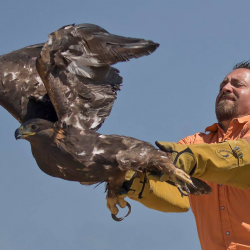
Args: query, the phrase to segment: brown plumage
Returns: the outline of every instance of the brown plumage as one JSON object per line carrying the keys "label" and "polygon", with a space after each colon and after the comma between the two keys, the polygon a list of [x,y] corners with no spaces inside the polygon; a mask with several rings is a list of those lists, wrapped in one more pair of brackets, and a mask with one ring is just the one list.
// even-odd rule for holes
{"label": "brown plumage", "polygon": [[[114,135],[101,135],[96,132],[110,113],[122,80],[117,69],[109,66],[118,62],[151,54],[159,45],[155,43],[141,39],[127,38],[110,34],[99,26],[87,24],[65,26],[49,35],[48,43],[27,47],[0,58],[2,79],[3,83],[0,89],[0,103],[23,124],[16,132],[16,138],[23,138],[28,140],[31,144],[33,155],[42,171],[52,176],[85,184],[91,184],[106,181],[108,185],[107,199],[113,213],[117,213],[116,203],[123,207],[127,202],[117,202],[116,195],[123,183],[126,171],[132,169],[136,171],[154,171],[167,174],[172,182],[184,190],[188,190],[187,185],[192,185],[191,178],[181,170],[177,169],[168,159],[165,153],[155,148],[150,144],[130,137]],[[7,96],[12,91],[14,96]],[[7,62],[12,66],[5,67]]]}
{"label": "brown plumage", "polygon": [[50,101],[44,85],[39,75],[38,74],[35,66],[37,57],[39,55],[44,44],[39,44],[31,46],[9,53],[9,54],[0,56],[0,78],[1,82],[0,87],[0,105],[4,107],[9,112],[21,123],[34,118],[40,118],[52,121],[53,122],[57,121],[57,116],[54,107]]}
{"label": "brown plumage", "polygon": [[[118,213],[116,206],[116,196],[125,179],[125,175],[128,170],[143,172],[144,170],[167,174],[172,182],[186,189],[185,183],[192,184],[190,177],[181,170],[177,169],[169,160],[165,153],[155,148],[149,143],[135,139],[130,137],[114,135],[102,135],[93,130],[76,128],[72,125],[66,125],[65,128],[61,128],[46,120],[40,119],[33,119],[26,122],[17,130],[15,135],[17,139],[25,139],[29,141],[31,145],[33,155],[38,165],[42,171],[51,176],[61,178],[67,180],[80,182],[82,184],[88,185],[103,182],[108,182],[108,195],[107,193],[108,205],[114,214]],[[113,218],[117,219],[114,215]]]}

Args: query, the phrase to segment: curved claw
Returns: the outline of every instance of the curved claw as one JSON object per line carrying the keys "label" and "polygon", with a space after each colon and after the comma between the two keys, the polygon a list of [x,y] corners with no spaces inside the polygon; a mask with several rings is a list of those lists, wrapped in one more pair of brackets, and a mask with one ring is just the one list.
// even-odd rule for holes
{"label": "curved claw", "polygon": [[186,191],[185,189],[186,193],[183,191],[182,187],[178,186],[178,189],[181,195],[181,197],[185,196],[189,196],[187,195],[190,194],[190,190],[186,187]]}
{"label": "curved claw", "polygon": [[186,173],[182,170],[178,168],[177,167],[174,171],[174,177],[182,181],[183,182],[188,184],[191,185],[193,184],[191,177]]}
{"label": "curved claw", "polygon": [[111,214],[112,218],[116,221],[121,221],[128,216],[131,212],[131,206],[127,201],[126,207],[128,207],[128,209],[129,209],[127,214],[123,217],[118,218],[118,216],[117,218],[115,214]]}

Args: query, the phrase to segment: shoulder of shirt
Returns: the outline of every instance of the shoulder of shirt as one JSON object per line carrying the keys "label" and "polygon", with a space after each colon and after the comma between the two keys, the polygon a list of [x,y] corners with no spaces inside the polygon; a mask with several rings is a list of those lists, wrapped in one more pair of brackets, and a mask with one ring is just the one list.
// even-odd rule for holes
{"label": "shoulder of shirt", "polygon": [[[199,132],[192,135],[186,137],[178,141],[180,142],[177,143],[182,144],[195,144],[204,142],[212,136],[212,134],[217,132],[218,128],[218,124],[216,123],[213,124],[205,129],[205,132]],[[239,123],[244,123],[244,126],[241,132],[240,133],[240,138],[246,137],[250,137],[250,115],[244,117],[238,118],[237,119]]]}
{"label": "shoulder of shirt", "polygon": [[196,144],[198,142],[204,142],[204,139],[203,139],[206,135],[207,137],[207,133],[201,132],[196,133],[194,134],[181,139],[181,140],[178,141],[179,144]]}
{"label": "shoulder of shirt", "polygon": [[249,121],[244,125],[243,129],[242,129],[240,134],[242,135],[239,137],[243,138],[241,137],[249,137],[250,135],[250,121]]}

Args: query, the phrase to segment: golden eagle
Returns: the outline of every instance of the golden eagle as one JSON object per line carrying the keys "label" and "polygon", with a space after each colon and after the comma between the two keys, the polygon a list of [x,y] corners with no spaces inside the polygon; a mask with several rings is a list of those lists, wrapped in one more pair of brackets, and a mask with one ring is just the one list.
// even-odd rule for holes
{"label": "golden eagle", "polygon": [[115,216],[118,212],[117,204],[122,207],[129,206],[127,202],[117,198],[117,193],[123,184],[125,175],[128,170],[142,171],[146,170],[160,172],[168,175],[171,181],[175,183],[179,188],[188,191],[187,184],[192,186],[192,179],[181,170],[176,168],[168,159],[166,153],[157,149],[150,144],[130,137],[115,135],[103,135],[96,132],[110,113],[122,80],[117,69],[111,66],[116,63],[151,54],[160,45],[151,41],[133,38],[128,38],[111,34],[99,26],[88,24],[73,25],[65,26],[49,35],[48,43],[30,46],[0,57],[0,104],[12,114],[23,125],[15,131],[16,139],[25,139],[30,142],[33,155],[40,169],[48,175],[88,185],[101,182],[107,182],[107,204],[113,215],[114,219],[121,220]]}

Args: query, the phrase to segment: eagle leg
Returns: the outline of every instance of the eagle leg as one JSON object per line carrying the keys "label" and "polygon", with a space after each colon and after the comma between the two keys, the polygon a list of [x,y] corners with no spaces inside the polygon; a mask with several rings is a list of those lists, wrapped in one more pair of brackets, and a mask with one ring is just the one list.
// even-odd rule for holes
{"label": "eagle leg", "polygon": [[[119,197],[117,196],[110,197],[110,193],[108,189],[107,200],[107,206],[111,213],[112,218],[116,221],[121,221],[130,214],[131,210],[131,205],[126,201],[125,201],[124,197],[120,196]],[[118,204],[121,208],[123,208],[128,207],[128,211],[126,215],[124,217],[120,217],[120,218],[116,216],[118,214],[119,210],[117,207]]]}
{"label": "eagle leg", "polygon": [[[117,176],[112,180],[110,180],[107,184],[107,197],[106,195],[107,202],[107,206],[111,213],[112,218],[116,221],[121,221],[130,214],[131,210],[131,205],[126,201],[125,200],[126,194],[119,194],[119,196],[118,197],[118,192],[120,189],[124,181],[125,173],[121,172],[123,173],[119,175],[121,176]],[[126,215],[124,217],[120,217],[120,218],[116,216],[118,214],[119,210],[117,206],[117,205],[122,208],[128,207],[128,211]]]}
{"label": "eagle leg", "polygon": [[190,194],[190,191],[186,185],[185,193],[184,190],[182,188],[179,184],[176,184],[177,187],[181,195],[181,197],[185,196],[189,196],[187,195]]}

